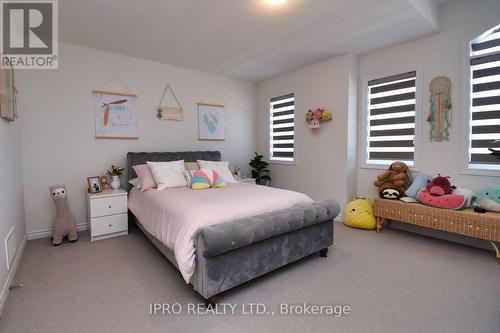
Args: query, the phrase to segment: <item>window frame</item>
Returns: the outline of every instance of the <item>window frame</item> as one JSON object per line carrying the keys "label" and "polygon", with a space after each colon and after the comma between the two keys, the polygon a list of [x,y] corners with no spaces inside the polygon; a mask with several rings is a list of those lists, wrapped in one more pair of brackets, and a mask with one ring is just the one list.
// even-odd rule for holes
{"label": "window frame", "polygon": [[[267,100],[268,116],[268,132],[267,143],[268,147],[267,151],[269,155],[269,164],[284,165],[296,165],[297,157],[297,129],[296,124],[297,126],[296,120],[297,112],[296,114],[297,104],[297,96],[296,92],[292,91],[287,93],[276,94],[272,96],[268,96]],[[290,95],[292,94],[294,95],[294,113],[293,111],[294,119],[294,137],[293,141],[294,147],[293,156],[293,160],[281,160],[273,159],[272,154],[272,144],[271,140],[272,136],[272,117],[271,100],[274,98]]]}
{"label": "window frame", "polygon": [[369,81],[413,71],[416,73],[415,80],[415,121],[414,154],[413,166],[409,166],[410,170],[414,171],[420,169],[421,157],[421,145],[422,111],[422,65],[412,65],[414,66],[405,67],[394,70],[386,71],[365,76],[361,81],[362,86],[361,93],[361,118],[359,132],[360,149],[358,156],[360,163],[360,168],[365,169],[384,170],[388,168],[389,164],[370,163],[368,150],[369,138],[368,118],[369,114],[368,85]]}
{"label": "window frame", "polygon": [[462,42],[461,53],[462,60],[461,65],[462,72],[461,93],[462,95],[460,105],[454,112],[460,112],[461,116],[460,133],[460,166],[459,173],[465,175],[490,176],[500,177],[500,164],[495,168],[487,167],[487,165],[481,166],[477,164],[469,164],[469,154],[471,146],[471,91],[470,46],[473,41],[479,38],[494,27],[500,25],[500,19],[495,21],[484,25],[468,35]]}

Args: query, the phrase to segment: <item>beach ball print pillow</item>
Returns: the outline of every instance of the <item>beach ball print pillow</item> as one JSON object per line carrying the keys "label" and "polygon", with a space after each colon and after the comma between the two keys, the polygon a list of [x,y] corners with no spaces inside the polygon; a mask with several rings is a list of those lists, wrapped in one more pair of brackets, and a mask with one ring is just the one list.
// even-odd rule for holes
{"label": "beach ball print pillow", "polygon": [[225,182],[222,178],[215,170],[211,169],[202,169],[193,172],[191,180],[191,188],[195,190],[211,188],[222,188],[226,186]]}

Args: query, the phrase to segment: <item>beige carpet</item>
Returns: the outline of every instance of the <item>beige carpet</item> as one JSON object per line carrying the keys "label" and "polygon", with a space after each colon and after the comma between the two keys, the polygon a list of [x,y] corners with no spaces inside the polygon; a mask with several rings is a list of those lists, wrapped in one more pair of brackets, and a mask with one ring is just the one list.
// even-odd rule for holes
{"label": "beige carpet", "polygon": [[[179,274],[136,228],[127,236],[91,243],[87,233],[81,233],[78,243],[52,247],[46,238],[28,242],[16,279],[24,288],[15,290],[10,294],[0,325],[1,332],[219,332],[295,332],[299,331],[320,332],[500,332],[500,269],[490,252],[387,228],[380,235],[374,232],[350,229],[336,223],[335,247],[331,248],[327,259],[313,256],[223,294],[219,301],[223,303],[263,303],[276,315],[268,316],[222,315],[149,315],[150,302],[172,303],[178,302],[185,306],[190,302],[201,302],[199,296],[186,285]],[[282,316],[278,314],[280,303],[304,303],[320,304],[349,304],[353,313],[343,318],[325,316]]]}

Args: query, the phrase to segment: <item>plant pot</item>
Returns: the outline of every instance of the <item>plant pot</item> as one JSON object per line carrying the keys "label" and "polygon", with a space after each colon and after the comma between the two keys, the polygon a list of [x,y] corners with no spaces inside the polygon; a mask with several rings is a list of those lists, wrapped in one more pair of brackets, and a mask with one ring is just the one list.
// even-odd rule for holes
{"label": "plant pot", "polygon": [[117,190],[121,188],[120,187],[121,185],[119,176],[112,176],[111,187],[113,190]]}

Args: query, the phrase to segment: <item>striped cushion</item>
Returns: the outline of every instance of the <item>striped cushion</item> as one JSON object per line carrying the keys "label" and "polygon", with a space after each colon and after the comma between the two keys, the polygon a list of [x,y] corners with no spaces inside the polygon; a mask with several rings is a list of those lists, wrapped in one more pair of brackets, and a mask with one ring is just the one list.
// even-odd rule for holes
{"label": "striped cushion", "polygon": [[215,170],[209,169],[203,169],[193,172],[191,180],[191,188],[195,190],[201,189],[214,188],[222,188],[226,186],[225,182]]}

